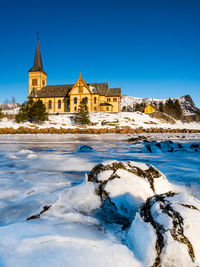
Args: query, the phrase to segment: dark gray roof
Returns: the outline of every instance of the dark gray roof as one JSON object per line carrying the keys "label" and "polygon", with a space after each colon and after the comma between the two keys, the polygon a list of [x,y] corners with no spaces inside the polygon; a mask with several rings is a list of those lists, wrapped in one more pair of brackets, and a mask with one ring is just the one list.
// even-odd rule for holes
{"label": "dark gray roof", "polygon": [[42,60],[40,50],[39,44],[39,40],[37,40],[37,45],[35,55],[33,66],[29,71],[30,72],[37,71],[41,71],[46,74],[43,68]]}
{"label": "dark gray roof", "polygon": [[121,88],[109,88],[106,95],[106,96],[110,97],[108,96],[112,97],[111,96],[113,97],[114,96],[121,96]]}
{"label": "dark gray roof", "polygon": [[99,107],[100,106],[114,106],[111,104],[106,102],[104,103],[100,103]]}
{"label": "dark gray roof", "polygon": [[[49,85],[44,87],[40,90],[35,90],[32,92],[32,96],[39,97],[39,98],[52,97],[64,97],[68,96],[69,93],[72,88],[73,88],[74,84],[68,84],[64,85]],[[116,88],[108,89],[108,83],[89,83],[90,89],[92,90],[93,94],[98,94],[102,96],[120,96],[121,94],[121,90],[120,88]]]}
{"label": "dark gray roof", "polygon": [[39,98],[46,97],[66,97],[74,85],[73,84],[70,84],[66,85],[49,85],[44,87],[40,90],[35,90],[35,94],[34,92],[35,97],[41,97]]}
{"label": "dark gray roof", "polygon": [[104,83],[88,83],[88,85],[93,92],[93,94],[98,94],[102,96],[105,96],[108,88],[108,83],[106,82]]}

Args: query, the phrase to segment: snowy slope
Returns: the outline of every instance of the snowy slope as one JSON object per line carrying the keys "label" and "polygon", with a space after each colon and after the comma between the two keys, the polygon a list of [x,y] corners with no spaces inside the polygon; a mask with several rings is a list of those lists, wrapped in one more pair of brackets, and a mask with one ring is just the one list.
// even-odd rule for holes
{"label": "snowy slope", "polygon": [[[147,105],[153,103],[151,102],[156,102],[157,104],[160,102],[164,103],[169,99],[164,99],[146,98],[141,98],[126,96],[122,96],[121,104],[121,108],[125,107],[132,111],[133,106],[137,103],[139,104],[144,103]],[[179,102],[182,108],[183,112],[185,116],[194,115],[196,114],[197,108],[189,94],[184,96],[176,98],[170,98],[173,100],[179,100]]]}
{"label": "snowy slope", "polygon": [[[95,128],[95,129],[123,127],[137,128],[141,127],[146,129],[151,128],[163,128],[168,129],[166,128],[177,129],[200,129],[200,123],[193,122],[189,123],[184,123],[177,120],[175,124],[165,123],[156,118],[152,118],[147,114],[139,112],[131,112],[109,113],[105,113],[90,113],[90,119],[93,124],[86,128]],[[8,120],[7,118],[3,118],[0,122],[0,128],[4,128],[9,127],[16,129],[22,126],[30,128],[38,127],[39,128],[50,128],[52,127],[58,129],[62,128],[67,129],[80,127],[74,123],[74,114],[67,114],[61,115],[49,115],[49,121],[47,121],[42,124],[35,124],[28,122],[21,123],[17,123],[13,120]]]}

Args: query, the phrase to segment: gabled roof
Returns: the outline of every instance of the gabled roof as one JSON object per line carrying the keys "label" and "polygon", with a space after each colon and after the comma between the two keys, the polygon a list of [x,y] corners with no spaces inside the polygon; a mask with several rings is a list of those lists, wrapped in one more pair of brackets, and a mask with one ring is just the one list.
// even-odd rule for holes
{"label": "gabled roof", "polygon": [[64,97],[68,96],[68,95],[70,91],[73,87],[75,85],[71,84],[66,84],[68,85],[49,85],[44,87],[40,90],[35,90],[33,96],[41,98],[52,97]]}
{"label": "gabled roof", "polygon": [[43,68],[42,60],[40,51],[39,42],[39,38],[37,41],[37,45],[35,55],[33,66],[29,71],[30,72],[40,71],[46,74]]}
{"label": "gabled roof", "polygon": [[88,83],[88,85],[92,91],[94,95],[95,94],[99,94],[101,96],[105,96],[108,89],[108,83],[106,82],[104,83]]}
{"label": "gabled roof", "polygon": [[107,92],[106,96],[110,97],[117,96],[121,96],[121,88],[109,88]]}
{"label": "gabled roof", "polygon": [[[68,96],[71,90],[74,86],[74,84],[67,84],[65,85],[49,85],[44,87],[40,90],[34,90],[31,95],[39,98],[58,97],[64,97]],[[109,96],[107,97],[114,96],[121,96],[121,89],[119,88],[113,88],[109,89],[107,83],[89,83],[87,85],[93,93],[94,94],[98,94],[101,96]]]}
{"label": "gabled roof", "polygon": [[[88,85],[82,77],[80,72],[80,75],[78,79],[74,85],[72,89],[76,87],[76,85],[77,87],[80,82],[88,89],[91,94],[93,93],[89,86]],[[71,94],[71,93],[72,92],[68,93]]]}

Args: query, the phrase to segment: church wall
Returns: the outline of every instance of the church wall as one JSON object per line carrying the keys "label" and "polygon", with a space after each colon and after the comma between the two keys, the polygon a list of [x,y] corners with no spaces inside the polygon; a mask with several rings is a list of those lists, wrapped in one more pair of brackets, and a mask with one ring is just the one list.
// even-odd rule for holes
{"label": "church wall", "polygon": [[[64,100],[64,98],[60,97],[53,97],[55,98],[51,97],[53,98],[41,98],[41,100],[42,100],[46,107],[46,111],[49,113],[61,113],[65,112],[64,103],[65,105]],[[61,103],[61,108],[58,107],[58,103],[60,99]],[[49,101],[51,101],[51,108],[49,108]],[[34,100],[36,100],[39,98],[34,98]]]}
{"label": "church wall", "polygon": [[112,111],[115,112],[120,112],[121,111],[120,108],[120,97],[119,97],[113,96],[115,97],[106,97],[106,102],[110,103],[110,105],[111,103],[113,107]]}
{"label": "church wall", "polygon": [[[90,91],[85,86],[81,87],[81,88],[77,86],[78,87],[74,87],[70,93],[70,112],[77,112],[80,103],[83,98],[87,97],[88,100],[87,103],[89,111],[92,112],[93,110],[93,98]],[[75,100],[76,97],[76,102]]]}

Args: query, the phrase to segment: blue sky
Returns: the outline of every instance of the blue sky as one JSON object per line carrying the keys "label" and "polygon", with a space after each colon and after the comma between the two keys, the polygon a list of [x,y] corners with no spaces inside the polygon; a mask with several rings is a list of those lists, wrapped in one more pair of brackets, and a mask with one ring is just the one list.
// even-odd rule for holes
{"label": "blue sky", "polygon": [[129,1],[125,0],[105,1],[75,1],[48,0],[10,1],[2,1],[0,12],[1,36],[0,48],[1,54],[0,75],[0,104],[6,99],[15,96],[18,102],[22,102],[27,99],[28,85],[28,70],[32,67],[36,45],[36,32],[40,32],[40,46],[44,68],[48,75],[47,84],[61,84],[74,83],[81,72],[86,82],[98,82],[109,81],[110,87],[122,87],[122,94],[139,97],[151,97],[158,98],[175,97],[190,94],[199,108],[200,105],[200,0],[194,0],[136,0]]}

